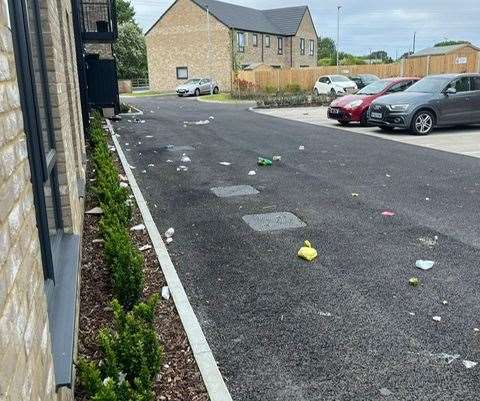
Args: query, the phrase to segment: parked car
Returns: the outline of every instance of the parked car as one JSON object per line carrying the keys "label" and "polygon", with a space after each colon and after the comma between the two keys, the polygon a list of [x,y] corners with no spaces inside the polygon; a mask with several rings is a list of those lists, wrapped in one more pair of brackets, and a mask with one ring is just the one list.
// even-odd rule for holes
{"label": "parked car", "polygon": [[209,78],[202,78],[200,79],[191,79],[181,85],[177,87],[176,91],[179,97],[186,96],[199,96],[202,94],[210,94],[212,90],[214,94],[219,94],[219,87],[217,82]]}
{"label": "parked car", "polygon": [[344,96],[333,101],[330,106],[327,112],[327,118],[337,120],[341,125],[346,125],[352,122],[359,122],[363,125],[367,125],[367,111],[374,100],[384,95],[404,91],[413,84],[419,81],[420,78],[398,77],[400,78],[394,78],[379,80],[365,87],[353,95]]}
{"label": "parked car", "polygon": [[358,89],[356,84],[352,81],[346,77],[342,75],[330,75],[326,76],[323,76],[319,78],[314,87],[314,92],[317,96],[321,94],[336,96],[339,95],[343,95],[356,92]]}
{"label": "parked car", "polygon": [[410,129],[416,135],[427,135],[437,126],[450,126],[460,124],[469,124],[480,123],[480,74],[446,74],[426,77],[410,87],[404,92],[385,96],[374,101],[371,106],[368,113],[368,123],[378,126],[382,129],[391,131],[396,128]]}
{"label": "parked car", "polygon": [[372,74],[361,74],[357,75],[349,76],[349,79],[356,83],[359,90],[374,82],[379,80],[381,79],[377,76]]}

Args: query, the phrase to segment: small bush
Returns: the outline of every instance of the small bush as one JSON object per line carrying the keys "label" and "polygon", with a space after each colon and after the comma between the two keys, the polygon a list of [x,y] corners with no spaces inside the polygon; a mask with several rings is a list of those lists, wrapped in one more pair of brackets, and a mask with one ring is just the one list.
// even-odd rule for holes
{"label": "small bush", "polygon": [[269,85],[268,84],[265,88],[265,93],[269,94],[273,94],[277,93],[277,88],[273,86]]}
{"label": "small bush", "polygon": [[265,95],[257,100],[257,106],[260,108],[276,108],[287,107],[310,106],[326,106],[330,104],[332,100],[331,96],[325,95],[321,95],[317,96],[306,93],[292,94],[280,93],[273,96]]}
{"label": "small bush", "polygon": [[303,92],[300,85],[296,83],[292,83],[294,84],[287,84],[284,90],[285,93],[294,94],[298,94]]}

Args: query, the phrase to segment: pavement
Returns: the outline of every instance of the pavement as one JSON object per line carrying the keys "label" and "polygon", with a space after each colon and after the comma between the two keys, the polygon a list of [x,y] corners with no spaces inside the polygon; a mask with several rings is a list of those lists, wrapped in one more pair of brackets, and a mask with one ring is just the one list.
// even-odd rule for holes
{"label": "pavement", "polygon": [[[418,400],[472,401],[480,398],[480,365],[467,370],[462,361],[480,362],[480,325],[480,260],[479,159],[371,136],[253,113],[244,106],[211,104],[172,97],[132,99],[132,103],[144,111],[142,124],[124,120],[115,124],[119,139],[160,232],[175,227],[175,239],[168,250],[234,401],[321,400],[331,401]],[[298,258],[295,254],[308,238],[320,254],[312,264]],[[257,167],[257,157],[283,156],[270,167]],[[435,261],[433,269],[424,272],[414,266],[419,258]],[[248,224],[257,213],[263,216],[255,221],[267,227],[267,231],[256,231]],[[413,276],[420,278],[420,287],[411,287],[407,281]],[[278,225],[291,222],[294,228],[277,230]],[[184,152],[192,159],[190,163],[179,162]],[[382,217],[384,210],[396,213],[394,217]],[[279,213],[274,221],[267,222],[270,213]],[[176,171],[179,165],[186,165],[189,171]],[[230,196],[218,197],[211,189]],[[197,121],[207,121],[206,125],[193,125]]]}
{"label": "pavement", "polygon": [[431,135],[425,136],[415,136],[406,131],[398,130],[391,133],[385,133],[374,127],[362,127],[355,123],[351,123],[348,127],[343,127],[335,121],[327,118],[327,107],[301,107],[299,108],[275,109],[257,109],[256,112],[274,117],[278,117],[295,121],[333,128],[343,131],[367,135],[404,143],[480,158],[480,126],[476,125],[472,126],[441,128],[436,129]]}

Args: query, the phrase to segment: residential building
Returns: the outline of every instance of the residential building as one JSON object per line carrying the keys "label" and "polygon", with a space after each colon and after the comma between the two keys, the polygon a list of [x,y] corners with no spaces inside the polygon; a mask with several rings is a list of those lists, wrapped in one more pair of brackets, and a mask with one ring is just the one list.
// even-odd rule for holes
{"label": "residential building", "polygon": [[230,90],[234,71],[239,68],[245,68],[253,64],[264,64],[277,68],[312,67],[316,65],[317,35],[309,8],[304,6],[264,10],[259,10],[213,0],[176,0],[151,28],[146,34],[150,87],[159,91],[170,91],[187,79],[198,77],[212,77],[218,81],[222,90]]}
{"label": "residential building", "polygon": [[73,400],[74,375],[73,362],[76,346],[80,244],[82,234],[86,159],[83,121],[88,121],[88,110],[84,110],[81,103],[82,83],[79,72],[86,69],[77,51],[83,53],[79,15],[80,0],[0,0],[0,400],[17,401],[35,400],[42,401]]}

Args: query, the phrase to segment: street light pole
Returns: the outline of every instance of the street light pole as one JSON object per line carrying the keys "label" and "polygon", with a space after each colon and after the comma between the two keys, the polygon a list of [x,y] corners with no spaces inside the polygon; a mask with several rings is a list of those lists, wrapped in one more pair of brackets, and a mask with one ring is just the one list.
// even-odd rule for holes
{"label": "street light pole", "polygon": [[337,6],[337,43],[336,59],[337,71],[337,75],[339,72],[339,60],[340,34],[340,11],[342,7],[343,6]]}
{"label": "street light pole", "polygon": [[417,32],[415,30],[413,38],[413,53],[415,53],[416,47],[416,36]]}
{"label": "street light pole", "polygon": [[210,22],[210,14],[208,4],[206,8],[207,16],[207,20],[208,50],[207,56],[210,78],[209,76],[210,82],[210,95],[213,95],[213,85],[211,69],[211,43]]}

